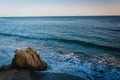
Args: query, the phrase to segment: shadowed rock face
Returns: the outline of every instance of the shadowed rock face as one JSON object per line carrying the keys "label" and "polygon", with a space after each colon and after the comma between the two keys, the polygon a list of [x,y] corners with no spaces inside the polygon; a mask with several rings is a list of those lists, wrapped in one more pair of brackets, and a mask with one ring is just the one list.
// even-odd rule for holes
{"label": "shadowed rock face", "polygon": [[42,71],[47,69],[47,65],[37,53],[33,48],[29,47],[25,50],[17,50],[15,55],[12,61],[12,67],[15,68],[22,68],[36,70],[41,70]]}

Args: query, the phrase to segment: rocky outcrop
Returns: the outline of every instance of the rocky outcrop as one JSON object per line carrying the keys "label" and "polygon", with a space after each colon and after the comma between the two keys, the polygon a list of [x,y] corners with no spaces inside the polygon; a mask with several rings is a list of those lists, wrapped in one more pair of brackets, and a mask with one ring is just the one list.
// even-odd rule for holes
{"label": "rocky outcrop", "polygon": [[47,63],[42,60],[42,59],[38,54],[32,47],[29,47],[25,50],[17,50],[12,61],[12,64],[8,66],[4,65],[0,70],[2,71],[6,71],[12,69],[25,69],[36,70],[43,71],[47,69]]}
{"label": "rocky outcrop", "polygon": [[47,65],[38,54],[33,48],[29,47],[25,50],[17,50],[13,60],[12,61],[12,66],[15,68],[23,68],[37,70],[41,70],[42,71],[47,69]]}

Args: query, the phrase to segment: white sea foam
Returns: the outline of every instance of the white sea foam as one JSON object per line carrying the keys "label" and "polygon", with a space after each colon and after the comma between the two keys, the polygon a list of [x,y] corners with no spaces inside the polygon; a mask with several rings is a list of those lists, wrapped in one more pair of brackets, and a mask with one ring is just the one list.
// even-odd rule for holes
{"label": "white sea foam", "polygon": [[62,55],[57,53],[51,53],[50,55],[45,53],[42,53],[41,55],[43,58],[48,64],[48,66],[49,66],[47,71],[45,72],[60,73],[65,73],[81,77],[82,78],[88,80],[94,80],[98,79],[111,80],[116,79],[114,80],[120,79],[120,69],[116,67],[112,66],[102,65],[104,64],[91,63],[86,60],[84,61],[80,61],[79,59],[75,59],[69,56]]}

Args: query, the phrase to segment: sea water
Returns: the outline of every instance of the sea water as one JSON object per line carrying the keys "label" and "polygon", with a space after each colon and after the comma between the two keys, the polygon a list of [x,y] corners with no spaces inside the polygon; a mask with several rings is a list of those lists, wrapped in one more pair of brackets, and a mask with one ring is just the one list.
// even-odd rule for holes
{"label": "sea water", "polygon": [[29,46],[30,46],[36,49],[37,51],[48,64],[49,68],[46,72],[57,73],[65,73],[81,77],[84,79],[92,80],[97,79],[114,80],[112,79],[119,80],[120,78],[120,16],[63,16],[59,17],[53,16],[55,17],[1,17],[0,20],[0,66],[4,64],[10,64],[14,55],[16,50],[19,49],[23,49]]}

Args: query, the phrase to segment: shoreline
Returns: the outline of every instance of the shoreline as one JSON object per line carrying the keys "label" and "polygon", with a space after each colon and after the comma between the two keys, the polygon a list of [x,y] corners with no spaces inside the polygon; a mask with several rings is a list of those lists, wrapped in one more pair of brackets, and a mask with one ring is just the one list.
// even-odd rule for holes
{"label": "shoreline", "polygon": [[67,74],[63,73],[54,73],[44,72],[46,73],[42,72],[38,72],[29,70],[22,69],[18,70],[13,69],[15,70],[13,70],[0,72],[0,80],[22,80],[20,79],[25,80],[49,80],[47,79],[52,80],[85,80],[79,77]]}

